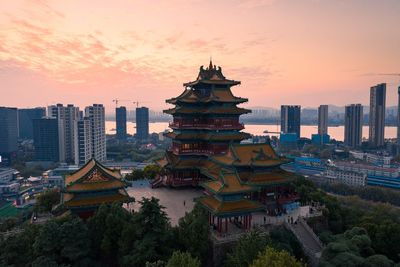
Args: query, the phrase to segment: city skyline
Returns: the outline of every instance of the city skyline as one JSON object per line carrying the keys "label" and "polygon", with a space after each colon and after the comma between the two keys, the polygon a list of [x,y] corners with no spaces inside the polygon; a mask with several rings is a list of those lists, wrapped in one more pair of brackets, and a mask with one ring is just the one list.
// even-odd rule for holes
{"label": "city skyline", "polygon": [[[211,55],[214,63],[221,66],[228,77],[238,77],[242,82],[241,86],[233,90],[236,95],[246,94],[250,100],[247,106],[262,106],[278,108],[282,104],[294,104],[304,106],[317,106],[322,103],[344,106],[351,103],[368,104],[370,85],[387,82],[387,106],[396,105],[400,76],[385,75],[399,73],[400,39],[395,25],[399,24],[400,3],[396,1],[324,1],[302,0],[294,3],[282,0],[271,0],[223,1],[216,3],[200,1],[159,1],[157,10],[145,2],[116,1],[111,4],[103,2],[95,6],[77,1],[56,1],[32,0],[5,2],[0,9],[0,80],[2,96],[0,106],[32,107],[63,103],[73,103],[79,106],[86,106],[94,102],[103,103],[108,110],[113,109],[112,99],[119,98],[142,102],[150,108],[159,110],[170,107],[163,101],[169,96],[179,93],[182,89],[182,81],[194,80],[192,69],[208,64]],[[198,16],[202,10],[209,11],[207,16]]]}

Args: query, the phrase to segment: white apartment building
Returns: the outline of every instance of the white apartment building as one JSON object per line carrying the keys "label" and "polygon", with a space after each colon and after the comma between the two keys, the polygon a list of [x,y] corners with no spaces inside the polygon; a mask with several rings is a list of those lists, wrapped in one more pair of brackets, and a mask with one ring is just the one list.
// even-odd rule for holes
{"label": "white apartment building", "polygon": [[61,153],[60,161],[73,162],[75,161],[75,132],[76,121],[79,120],[79,114],[80,116],[79,108],[71,104],[64,106],[61,104],[54,105],[48,106],[48,117],[58,118],[59,128],[59,149]]}
{"label": "white apartment building", "polygon": [[105,107],[101,104],[93,104],[93,106],[89,106],[85,108],[85,115],[90,121],[91,129],[92,151],[92,157],[101,162],[104,162],[106,159],[106,145],[105,122]]}
{"label": "white apartment building", "polygon": [[329,182],[338,182],[346,184],[346,185],[358,187],[365,186],[367,183],[367,175],[364,173],[357,172],[348,170],[342,170],[338,168],[334,167],[330,167],[325,171],[324,176],[329,179]]}
{"label": "white apartment building", "polygon": [[76,122],[75,131],[75,164],[80,166],[85,164],[87,162],[92,158],[92,153],[93,149],[92,142],[92,131],[91,122],[89,118],[86,117]]}

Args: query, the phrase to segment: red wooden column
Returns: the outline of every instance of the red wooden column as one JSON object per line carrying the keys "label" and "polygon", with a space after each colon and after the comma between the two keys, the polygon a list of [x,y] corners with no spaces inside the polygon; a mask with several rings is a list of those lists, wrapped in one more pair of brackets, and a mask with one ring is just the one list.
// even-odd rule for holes
{"label": "red wooden column", "polygon": [[252,219],[252,215],[250,213],[249,218],[249,229],[251,229],[252,224],[251,223]]}
{"label": "red wooden column", "polygon": [[227,234],[228,230],[228,218],[225,218],[225,231]]}

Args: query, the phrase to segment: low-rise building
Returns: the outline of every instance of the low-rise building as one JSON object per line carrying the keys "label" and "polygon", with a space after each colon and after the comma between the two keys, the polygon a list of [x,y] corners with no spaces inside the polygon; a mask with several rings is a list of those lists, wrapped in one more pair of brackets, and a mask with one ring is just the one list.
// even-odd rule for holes
{"label": "low-rise building", "polygon": [[57,187],[62,188],[64,184],[64,176],[68,174],[70,174],[78,170],[79,170],[79,166],[75,165],[71,165],[61,164],[60,166],[52,170],[49,170],[43,173],[43,177],[44,177],[46,182],[52,187]]}
{"label": "low-rise building", "polygon": [[360,187],[361,186],[365,186],[367,183],[367,175],[364,173],[356,172],[354,171],[342,170],[336,167],[330,167],[324,172],[324,176],[328,179],[328,181],[333,183],[338,182],[343,183],[350,186]]}
{"label": "low-rise building", "polygon": [[384,167],[380,167],[372,165],[360,163],[340,161],[334,162],[334,166],[342,170],[348,171],[352,171],[360,173],[367,175],[367,184],[370,185],[381,186],[393,188],[400,189],[400,168]]}
{"label": "low-rise building", "polygon": [[350,151],[349,153],[353,158],[361,160],[380,166],[389,167],[393,158],[392,156],[386,155],[376,154],[363,152],[357,151]]}
{"label": "low-rise building", "polygon": [[9,183],[17,177],[19,173],[17,170],[10,168],[0,168],[0,184],[7,184]]}

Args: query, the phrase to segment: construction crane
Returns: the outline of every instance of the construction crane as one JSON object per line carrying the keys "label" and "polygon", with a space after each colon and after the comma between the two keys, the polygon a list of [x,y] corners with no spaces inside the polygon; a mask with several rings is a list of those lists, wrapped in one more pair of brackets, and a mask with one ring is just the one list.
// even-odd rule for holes
{"label": "construction crane", "polygon": [[376,75],[381,76],[398,76],[399,78],[399,85],[400,83],[400,73],[379,73]]}
{"label": "construction crane", "polygon": [[136,104],[136,108],[138,108],[140,103],[148,103],[148,101],[144,101],[138,102],[140,101],[135,101],[131,103]]}
{"label": "construction crane", "polygon": [[117,109],[118,107],[118,103],[121,102],[128,102],[132,100],[120,99],[113,99],[112,101],[115,103]]}

